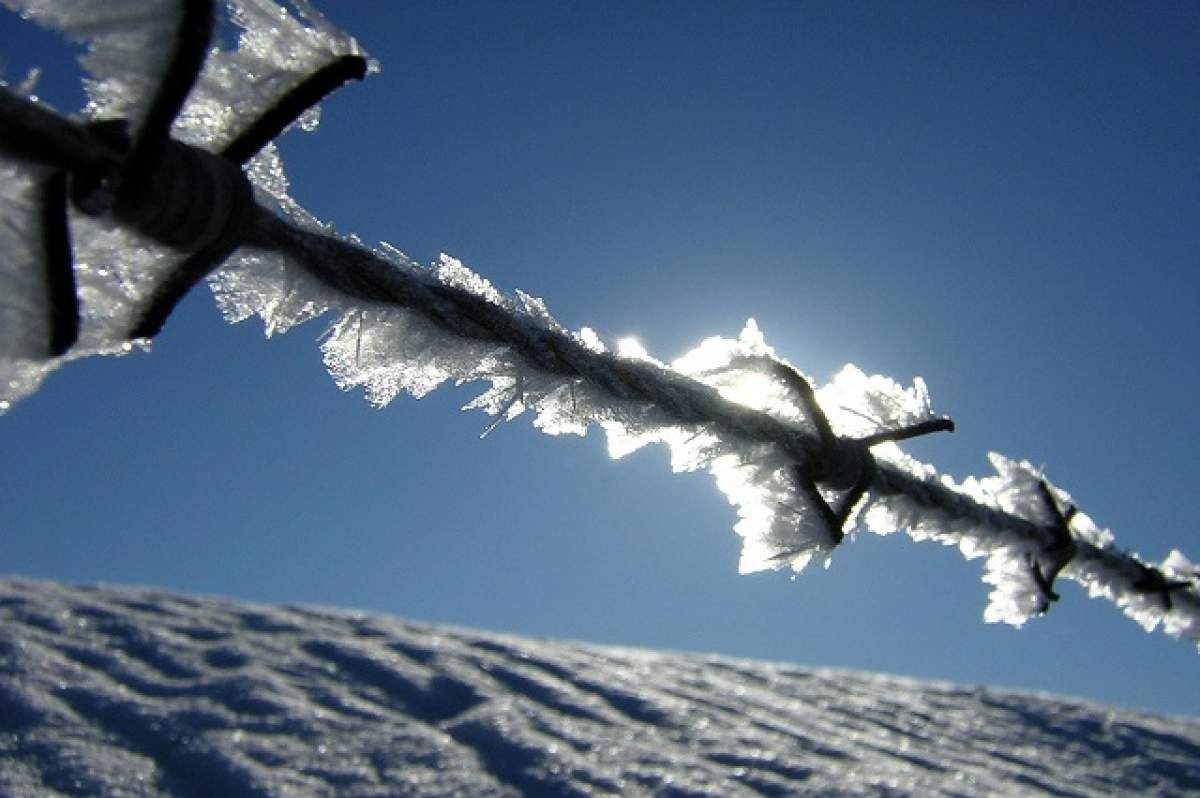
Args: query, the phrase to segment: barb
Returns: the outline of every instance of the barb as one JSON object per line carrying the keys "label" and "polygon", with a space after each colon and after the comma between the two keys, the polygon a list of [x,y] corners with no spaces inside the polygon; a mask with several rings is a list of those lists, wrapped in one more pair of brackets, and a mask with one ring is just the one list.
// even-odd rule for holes
{"label": "barb", "polygon": [[[860,503],[874,478],[878,466],[870,451],[871,447],[880,443],[900,441],[938,431],[953,431],[954,423],[948,418],[929,419],[894,430],[885,430],[858,438],[848,438],[835,435],[824,411],[818,403],[812,386],[806,378],[794,369],[781,362],[772,360],[769,365],[772,374],[784,384],[798,401],[806,417],[816,428],[821,445],[806,461],[794,464],[791,469],[793,482],[821,516],[835,546],[840,544],[844,537],[846,524],[855,507]],[[818,483],[843,492],[836,510],[826,501],[818,487]]]}
{"label": "barb", "polygon": [[280,134],[310,108],[316,105],[328,95],[346,83],[365,78],[368,68],[367,61],[362,56],[352,54],[340,57],[319,70],[287,93],[270,109],[224,148],[221,153],[221,157],[238,164],[244,164]]}
{"label": "barb", "polygon": [[125,183],[120,193],[128,197],[152,179],[169,140],[171,128],[193,87],[204,63],[215,23],[213,0],[181,0],[183,11],[177,31],[172,57],[137,136],[132,145],[125,168]]}
{"label": "barb", "polygon": [[1140,563],[1139,575],[1133,586],[1136,591],[1148,595],[1157,595],[1167,611],[1174,609],[1173,595],[1181,593],[1193,585],[1190,581],[1168,579],[1161,571]]}
{"label": "barb", "polygon": [[59,167],[72,172],[93,172],[116,162],[118,156],[109,143],[87,128],[69,120],[45,106],[30,100],[0,84],[0,152],[19,161]]}
{"label": "barb", "polygon": [[1063,513],[1046,480],[1042,479],[1038,481],[1038,489],[1043,503],[1055,521],[1049,527],[1052,537],[1050,541],[1041,552],[1050,560],[1046,570],[1042,571],[1042,564],[1031,553],[1030,558],[1030,566],[1033,578],[1042,595],[1042,604],[1038,613],[1046,612],[1050,603],[1058,601],[1060,597],[1053,589],[1053,582],[1076,554],[1077,547],[1070,530],[1070,523],[1077,513],[1077,508],[1072,504]]}
{"label": "barb", "polygon": [[48,351],[53,358],[67,353],[79,335],[79,311],[74,278],[67,207],[68,198],[81,213],[99,217],[112,210],[115,220],[185,255],[158,285],[128,334],[131,339],[153,339],[187,292],[222,263],[242,242],[255,220],[253,191],[241,166],[274,137],[332,91],[348,81],[365,77],[368,62],[357,53],[339,57],[299,83],[218,155],[170,138],[171,128],[196,83],[207,56],[215,22],[213,0],[180,0],[182,9],[171,58],[136,137],[130,143],[126,119],[104,119],[80,128],[0,87],[0,149],[16,158],[47,164],[57,168],[44,187],[41,208],[47,290],[52,319]]}
{"label": "barb", "polygon": [[68,180],[66,172],[59,172],[50,176],[42,186],[41,209],[41,220],[43,231],[43,251],[48,304],[51,308],[49,352],[54,357],[60,356],[70,349],[78,336],[79,326],[78,306],[75,300],[76,290],[67,216]]}
{"label": "barb", "polygon": [[885,442],[899,442],[937,432],[955,432],[955,425],[952,419],[946,418],[936,418],[920,422],[901,429],[891,430],[885,430],[857,439],[860,443],[868,447]]}

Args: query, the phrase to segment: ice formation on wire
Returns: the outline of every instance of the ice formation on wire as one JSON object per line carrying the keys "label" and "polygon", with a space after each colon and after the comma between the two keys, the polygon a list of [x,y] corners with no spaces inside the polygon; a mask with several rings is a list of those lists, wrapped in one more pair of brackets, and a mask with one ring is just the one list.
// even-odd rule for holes
{"label": "ice formation on wire", "polygon": [[[674,471],[708,470],[737,510],[742,573],[789,567],[799,572],[815,557],[827,556],[836,542],[819,513],[801,496],[788,469],[805,464],[816,430],[769,366],[780,359],[751,319],[736,339],[711,337],[669,365],[654,359],[635,341],[619,341],[613,351],[589,328],[571,332],[558,323],[541,300],[519,291],[508,295],[449,255],[426,268],[385,243],[370,252],[353,240],[337,237],[292,200],[277,153],[269,146],[247,167],[260,202],[286,220],[277,224],[319,247],[243,246],[209,280],[221,311],[231,323],[258,315],[270,336],[327,313],[332,318],[321,344],[326,366],[341,389],[362,388],[371,404],[382,407],[403,392],[419,398],[448,381],[489,383],[467,406],[493,416],[484,433],[527,412],[546,434],[583,434],[593,425],[604,431],[613,458],[656,442],[668,446]],[[996,475],[957,483],[887,442],[871,448],[880,470],[852,520],[879,535],[902,529],[914,539],[956,545],[967,559],[986,557],[984,581],[992,586],[985,620],[1020,625],[1047,607],[1047,589],[1034,577],[1054,565],[1047,529],[1056,522],[1045,495],[1064,508],[1072,500],[1029,464],[991,454]],[[47,373],[68,359],[131,350],[123,336],[149,288],[175,257],[123,230],[75,215],[72,221],[84,320],[80,342],[65,358],[46,360],[34,342],[44,340],[45,310],[37,282],[36,186],[41,173],[27,165],[0,161],[0,411],[34,391]],[[334,56],[357,51],[353,39],[332,28],[306,3],[293,0],[290,13],[269,0],[230,0],[233,19],[243,29],[235,50],[214,51],[175,129],[177,138],[217,149],[277,95]],[[133,0],[96,4],[73,0],[0,0],[11,9],[91,44],[88,116],[117,113],[136,116],[163,58],[162,16],[178,6],[176,0]],[[1069,520],[1076,551],[1058,576],[1082,583],[1091,595],[1108,597],[1148,630],[1161,623],[1166,633],[1200,639],[1197,568],[1177,550],[1153,568],[1114,548],[1111,535],[1077,512]],[[910,387],[847,366],[816,394],[836,435],[852,438],[931,418],[929,393],[920,378]],[[355,270],[371,272],[368,286],[354,282]]]}
{"label": "ice formation on wire", "polygon": [[[180,256],[128,230],[79,214],[71,213],[76,280],[80,302],[81,325],[79,341],[64,358],[48,359],[33,342],[45,340],[46,299],[35,276],[40,273],[37,188],[48,168],[4,161],[0,194],[4,218],[0,239],[6,249],[0,261],[0,278],[5,288],[0,305],[5,334],[0,342],[0,413],[36,389],[45,376],[65,362],[96,354],[125,354],[135,347],[125,336],[161,276],[177,264]],[[291,12],[271,0],[229,0],[230,15],[241,31],[236,49],[213,51],[172,132],[181,141],[215,150],[229,141],[275,98],[334,57],[358,51],[354,39],[332,27],[304,0],[290,2]],[[84,119],[126,117],[135,129],[169,58],[181,14],[180,0],[0,0],[9,10],[88,46],[81,62],[88,76],[84,81],[89,103],[82,113]],[[274,148],[268,146],[248,168],[260,201],[314,225],[290,198]],[[251,260],[261,269],[282,269],[281,258],[243,253],[238,260]]]}

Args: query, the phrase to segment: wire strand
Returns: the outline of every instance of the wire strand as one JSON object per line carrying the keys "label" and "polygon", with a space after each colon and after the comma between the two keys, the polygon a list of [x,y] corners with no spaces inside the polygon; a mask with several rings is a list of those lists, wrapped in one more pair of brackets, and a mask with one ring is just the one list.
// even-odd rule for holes
{"label": "wire strand", "polygon": [[[757,443],[771,443],[797,462],[803,462],[823,445],[815,434],[766,414],[725,400],[714,388],[656,364],[589,350],[571,336],[531,322],[467,290],[400,270],[381,256],[338,237],[301,228],[252,202],[240,212],[247,214],[244,244],[281,252],[322,283],[352,299],[415,311],[450,333],[463,338],[504,343],[532,367],[552,375],[585,381],[617,399],[648,402],[680,425],[710,424],[726,435]],[[1057,530],[977,501],[933,477],[923,478],[886,462],[879,462],[869,488],[872,497],[897,497],[908,503],[918,517],[952,519],[953,527],[1000,538],[1007,543],[1044,551],[1055,543]],[[1078,538],[1075,556],[1059,574],[1123,602],[1129,594],[1158,597],[1164,613],[1182,614],[1192,630],[1200,629],[1200,594],[1195,583],[1175,581],[1158,568],[1112,546],[1099,546]],[[19,158],[26,152],[67,162],[92,159],[106,148],[85,130],[63,131],[71,122],[39,109],[39,113],[0,116],[0,147]],[[38,135],[42,127],[57,131],[56,145],[49,157],[25,138]],[[0,109],[28,101],[0,87]],[[938,539],[956,543],[966,533],[944,533]]]}

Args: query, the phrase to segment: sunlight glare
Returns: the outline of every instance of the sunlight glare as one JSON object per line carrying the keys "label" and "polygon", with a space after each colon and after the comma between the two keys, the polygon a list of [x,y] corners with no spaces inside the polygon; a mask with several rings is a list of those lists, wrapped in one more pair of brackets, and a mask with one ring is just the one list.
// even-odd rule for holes
{"label": "sunlight glare", "polygon": [[650,359],[649,353],[637,339],[632,337],[627,337],[620,339],[617,343],[617,354],[622,357],[641,360],[646,360]]}

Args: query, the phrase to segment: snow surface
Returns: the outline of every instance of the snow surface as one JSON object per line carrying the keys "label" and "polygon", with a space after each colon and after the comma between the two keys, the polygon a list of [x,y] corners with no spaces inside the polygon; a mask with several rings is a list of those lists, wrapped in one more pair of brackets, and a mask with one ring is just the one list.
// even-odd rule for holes
{"label": "snow surface", "polygon": [[274,607],[125,587],[83,587],[13,578],[0,581],[0,795],[85,795],[639,795],[1184,795],[1200,790],[1200,721],[1135,712],[1061,698],[772,663],[542,641],[407,622],[396,618],[312,607]]}

